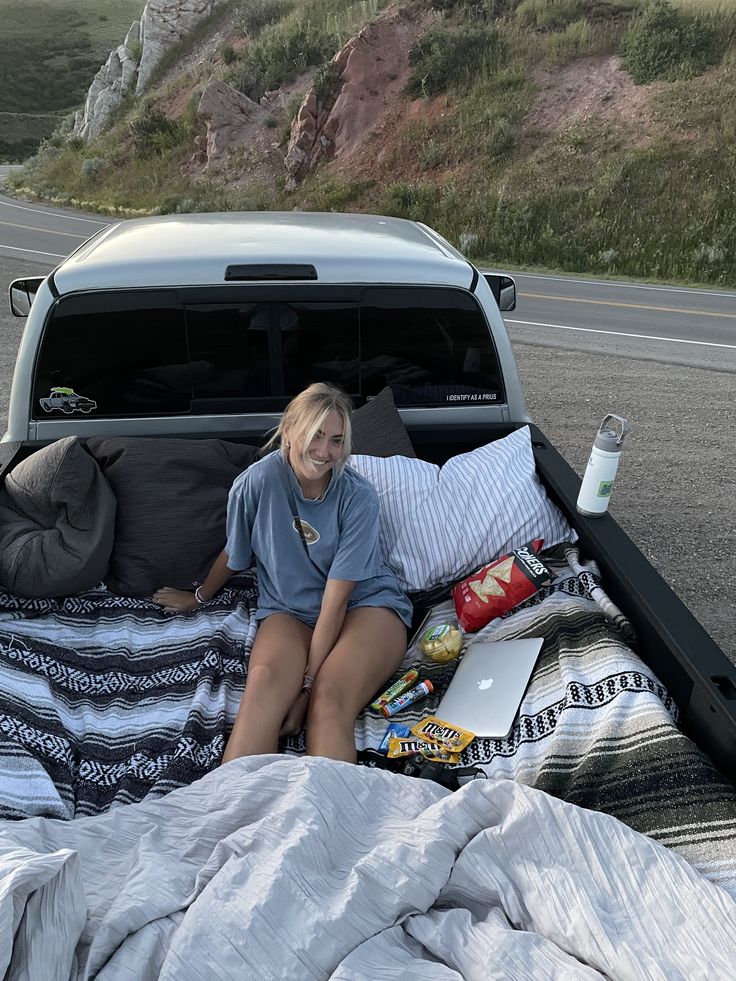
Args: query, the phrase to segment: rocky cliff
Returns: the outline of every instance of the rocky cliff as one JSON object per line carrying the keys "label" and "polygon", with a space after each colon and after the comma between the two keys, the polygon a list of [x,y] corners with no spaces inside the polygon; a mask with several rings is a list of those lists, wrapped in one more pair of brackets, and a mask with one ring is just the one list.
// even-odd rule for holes
{"label": "rocky cliff", "polygon": [[142,94],[149,86],[153,73],[168,50],[191,32],[193,28],[211,14],[220,0],[148,0],[139,21],[133,22],[122,44],[113,50],[95,77],[88,92],[84,107],[76,113],[71,135],[78,136],[87,141],[94,139],[105,129],[113,111],[128,93]]}

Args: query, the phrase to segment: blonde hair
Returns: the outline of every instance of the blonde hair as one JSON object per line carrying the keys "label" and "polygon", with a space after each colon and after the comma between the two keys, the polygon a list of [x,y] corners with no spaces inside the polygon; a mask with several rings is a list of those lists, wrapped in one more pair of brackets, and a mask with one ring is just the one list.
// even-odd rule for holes
{"label": "blonde hair", "polygon": [[305,464],[310,443],[322,427],[327,416],[333,411],[340,416],[343,426],[343,458],[334,468],[336,475],[340,475],[351,452],[352,429],[351,425],[352,403],[350,397],[341,389],[328,383],[318,382],[310,385],[291,400],[284,411],[279,424],[274,434],[265,445],[265,449],[271,449],[278,445],[284,458],[288,458],[288,449],[283,437],[287,429],[291,436],[301,439],[304,449]]}

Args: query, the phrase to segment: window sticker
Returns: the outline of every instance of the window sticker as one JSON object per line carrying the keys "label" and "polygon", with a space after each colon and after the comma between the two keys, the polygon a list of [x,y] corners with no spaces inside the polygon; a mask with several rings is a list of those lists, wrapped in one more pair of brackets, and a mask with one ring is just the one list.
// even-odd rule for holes
{"label": "window sticker", "polygon": [[486,392],[479,393],[476,392],[472,393],[450,394],[446,395],[446,402],[459,402],[463,403],[474,402],[493,402],[498,401],[498,393]]}
{"label": "window sticker", "polygon": [[96,401],[76,393],[72,388],[64,387],[51,387],[49,396],[40,399],[39,402],[43,410],[48,413],[57,410],[65,414],[79,412],[87,414],[98,407]]}

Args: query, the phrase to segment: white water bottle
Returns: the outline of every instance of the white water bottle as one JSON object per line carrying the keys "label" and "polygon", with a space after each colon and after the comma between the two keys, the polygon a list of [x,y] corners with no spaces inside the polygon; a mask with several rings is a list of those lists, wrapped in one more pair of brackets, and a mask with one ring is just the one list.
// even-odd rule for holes
{"label": "white water bottle", "polygon": [[[607,510],[621,454],[624,437],[631,427],[627,421],[618,415],[608,414],[603,420],[596,436],[577,500],[577,512],[587,516],[600,516]],[[615,423],[619,424],[618,430]]]}

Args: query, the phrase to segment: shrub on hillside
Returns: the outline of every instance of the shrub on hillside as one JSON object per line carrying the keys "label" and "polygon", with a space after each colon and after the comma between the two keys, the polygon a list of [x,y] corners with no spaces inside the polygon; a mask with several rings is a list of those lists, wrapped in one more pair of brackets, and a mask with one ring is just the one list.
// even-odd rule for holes
{"label": "shrub on hillside", "polygon": [[409,94],[416,96],[431,96],[443,91],[454,85],[464,84],[484,68],[494,71],[502,62],[505,51],[505,42],[494,25],[462,24],[455,26],[440,26],[429,31],[414,44],[410,52],[411,73],[407,87]]}
{"label": "shrub on hillside", "polygon": [[343,81],[342,75],[337,65],[334,61],[330,61],[318,69],[313,81],[314,90],[319,104],[325,106],[334,102],[342,89]]}
{"label": "shrub on hillside", "polygon": [[231,76],[232,84],[251,99],[258,101],[266,91],[271,90],[291,81],[309,66],[319,64],[335,52],[336,38],[310,21],[290,21],[267,27],[258,38],[245,49],[238,67]]}
{"label": "shrub on hillside", "polygon": [[416,183],[397,182],[390,185],[385,192],[381,208],[381,213],[417,221],[430,221],[430,216],[434,214],[441,194],[440,188],[430,183]]}
{"label": "shrub on hillside", "polygon": [[90,182],[94,182],[103,170],[105,165],[104,159],[97,157],[85,158],[82,162],[80,168],[80,173],[83,179]]}
{"label": "shrub on hillside", "polygon": [[718,62],[722,55],[722,44],[715,29],[697,18],[688,16],[673,8],[669,0],[646,0],[641,12],[635,16],[622,41],[623,64],[637,84],[643,84],[659,79],[674,81],[700,75],[709,65]]}
{"label": "shrub on hillside", "polygon": [[451,13],[459,12],[471,19],[481,21],[489,21],[512,12],[521,0],[428,0],[431,7]]}
{"label": "shrub on hillside", "polygon": [[564,28],[569,24],[585,16],[589,5],[583,0],[522,0],[516,11],[516,19],[522,25],[542,30],[551,30]]}
{"label": "shrub on hillside", "polygon": [[304,100],[304,92],[294,92],[289,98],[286,105],[286,116],[289,124],[295,119]]}
{"label": "shrub on hillside", "polygon": [[134,138],[137,155],[141,157],[149,157],[161,155],[179,142],[180,135],[180,126],[174,121],[170,119],[157,107],[151,103],[145,103],[138,115],[130,122],[130,131]]}
{"label": "shrub on hillside", "polygon": [[235,23],[245,36],[251,37],[257,34],[267,25],[276,23],[287,15],[293,8],[294,4],[293,0],[248,0],[248,3],[237,9],[235,16]]}
{"label": "shrub on hillside", "polygon": [[220,55],[224,63],[227,65],[231,64],[236,58],[236,54],[235,50],[231,44],[225,42],[220,49]]}

